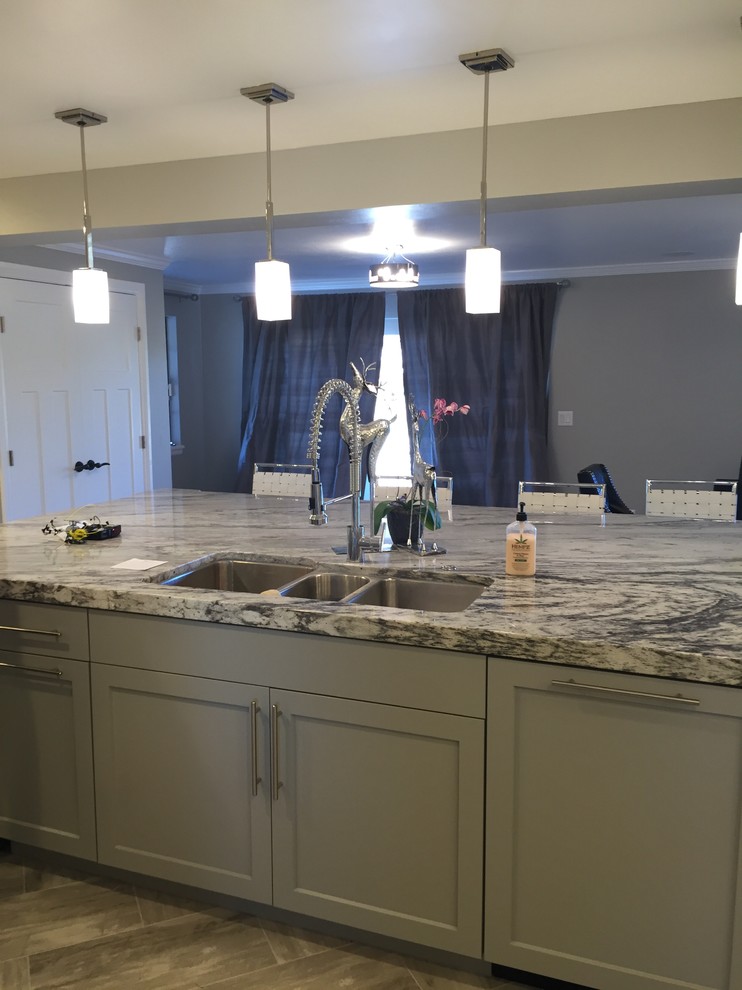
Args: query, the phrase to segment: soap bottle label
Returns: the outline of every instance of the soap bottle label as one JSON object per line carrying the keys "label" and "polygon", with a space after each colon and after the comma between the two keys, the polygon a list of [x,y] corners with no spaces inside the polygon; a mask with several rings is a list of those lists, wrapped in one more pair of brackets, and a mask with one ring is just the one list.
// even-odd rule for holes
{"label": "soap bottle label", "polygon": [[506,553],[506,574],[526,576],[535,574],[535,541],[532,534],[527,532],[512,532],[507,534]]}

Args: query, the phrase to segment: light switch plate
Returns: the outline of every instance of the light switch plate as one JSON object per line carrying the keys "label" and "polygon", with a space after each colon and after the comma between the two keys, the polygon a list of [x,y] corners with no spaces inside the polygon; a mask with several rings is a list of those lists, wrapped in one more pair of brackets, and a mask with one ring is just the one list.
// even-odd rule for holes
{"label": "light switch plate", "polygon": [[558,415],[557,426],[573,426],[573,411],[563,411],[558,411]]}

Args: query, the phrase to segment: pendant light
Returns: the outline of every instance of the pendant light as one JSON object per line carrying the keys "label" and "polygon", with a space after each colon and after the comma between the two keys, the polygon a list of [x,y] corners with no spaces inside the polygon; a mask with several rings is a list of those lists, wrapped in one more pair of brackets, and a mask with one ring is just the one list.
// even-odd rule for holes
{"label": "pendant light", "polygon": [[106,324],[110,322],[110,306],[107,272],[94,268],[92,226],[88,208],[88,195],[84,132],[86,127],[99,125],[106,122],[108,117],[80,108],[55,113],[55,118],[78,127],[80,132],[83,190],[83,223],[82,227],[85,256],[85,267],[73,270],[73,302],[74,318],[76,323],[96,324]]}
{"label": "pendant light", "polygon": [[271,172],[270,108],[275,103],[284,103],[294,98],[293,93],[274,83],[267,83],[256,86],[241,88],[240,94],[265,106],[266,114],[267,179],[266,224],[267,258],[255,263],[255,291],[257,314],[258,319],[264,321],[286,321],[291,319],[291,289],[289,264],[274,259],[272,253],[273,213]]}
{"label": "pendant light", "polygon": [[475,74],[484,75],[484,105],[482,175],[480,190],[480,246],[466,250],[465,309],[470,314],[500,313],[501,272],[501,252],[486,245],[487,157],[488,122],[489,112],[489,76],[491,71],[504,71],[514,66],[514,59],[501,49],[492,49],[485,51],[459,55],[460,62]]}
{"label": "pendant light", "polygon": [[398,289],[410,287],[416,287],[419,283],[419,266],[403,255],[403,245],[398,245],[395,251],[389,251],[381,263],[369,267],[369,286],[392,289]]}

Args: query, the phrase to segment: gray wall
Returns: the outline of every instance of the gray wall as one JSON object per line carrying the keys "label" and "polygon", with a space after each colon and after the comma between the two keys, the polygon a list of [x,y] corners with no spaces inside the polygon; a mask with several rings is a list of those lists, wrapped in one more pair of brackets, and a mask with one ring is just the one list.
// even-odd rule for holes
{"label": "gray wall", "polygon": [[[149,397],[152,455],[153,488],[171,488],[171,467],[167,386],[167,370],[163,297],[163,278],[161,272],[126,264],[96,259],[96,265],[106,270],[111,278],[141,283],[145,286],[145,300],[147,327],[147,354],[149,378]],[[0,248],[0,260],[7,262],[61,271],[70,271],[82,265],[82,256],[44,248],[16,246]]]}
{"label": "gray wall", "polygon": [[[734,271],[718,271],[606,277],[575,280],[560,298],[552,360],[549,443],[551,480],[575,482],[578,469],[595,460],[607,464],[621,497],[633,508],[643,513],[645,479],[712,480],[718,477],[737,477],[742,456],[742,309],[734,304]],[[556,423],[558,410],[573,410],[574,426],[561,428]]]}

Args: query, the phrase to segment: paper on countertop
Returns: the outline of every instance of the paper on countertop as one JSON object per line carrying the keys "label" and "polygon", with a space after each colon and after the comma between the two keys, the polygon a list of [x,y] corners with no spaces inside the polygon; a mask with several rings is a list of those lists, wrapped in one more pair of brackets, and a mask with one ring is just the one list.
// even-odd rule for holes
{"label": "paper on countertop", "polygon": [[167,561],[141,559],[137,558],[132,558],[130,559],[111,566],[115,569],[143,570],[167,563]]}

